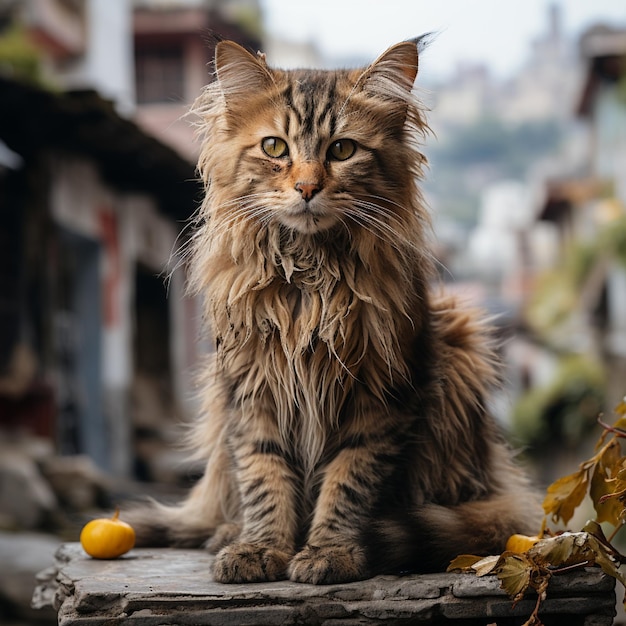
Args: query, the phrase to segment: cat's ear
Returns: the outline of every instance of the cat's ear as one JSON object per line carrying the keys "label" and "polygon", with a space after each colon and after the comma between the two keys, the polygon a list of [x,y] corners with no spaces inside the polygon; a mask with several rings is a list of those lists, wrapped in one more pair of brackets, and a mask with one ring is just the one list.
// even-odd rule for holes
{"label": "cat's ear", "polygon": [[357,85],[368,91],[384,96],[405,96],[411,92],[418,70],[419,39],[399,43],[391,47],[376,59],[363,73],[358,80]]}
{"label": "cat's ear", "polygon": [[272,85],[272,77],[265,62],[265,56],[261,54],[254,56],[242,47],[231,41],[222,41],[216,45],[215,56],[215,69],[218,80],[227,101],[231,96],[235,97],[265,89]]}

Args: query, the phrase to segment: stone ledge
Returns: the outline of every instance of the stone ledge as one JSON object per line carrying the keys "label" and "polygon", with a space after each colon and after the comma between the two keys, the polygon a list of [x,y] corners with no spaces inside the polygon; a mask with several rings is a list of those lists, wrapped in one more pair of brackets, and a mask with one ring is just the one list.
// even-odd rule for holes
{"label": "stone ledge", "polygon": [[[89,558],[77,543],[63,545],[56,554],[56,565],[41,573],[32,604],[38,608],[52,605],[58,612],[58,626],[111,626],[124,623],[137,626],[192,625],[240,626],[305,624],[339,626],[387,623],[394,624],[455,624],[467,626],[475,624],[522,624],[532,611],[536,600],[531,593],[514,607],[493,575],[481,578],[468,574],[435,574],[400,577],[382,576],[356,583],[320,586],[283,582],[240,585],[224,585],[213,581],[210,572],[212,556],[201,550],[135,549],[118,560],[100,561]],[[546,626],[567,621],[568,626],[610,626],[615,612],[615,581],[597,569],[590,568],[553,578],[541,614]]]}

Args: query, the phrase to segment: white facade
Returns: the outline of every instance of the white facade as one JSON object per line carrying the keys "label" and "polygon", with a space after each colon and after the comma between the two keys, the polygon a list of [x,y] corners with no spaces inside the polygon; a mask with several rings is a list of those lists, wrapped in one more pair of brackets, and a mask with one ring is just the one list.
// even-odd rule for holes
{"label": "white facade", "polygon": [[40,42],[43,58],[44,69],[47,79],[59,84],[63,89],[94,89],[104,97],[113,101],[121,114],[130,115],[135,108],[133,43],[132,32],[132,0],[85,0],[79,3],[70,3],[59,0],[26,0],[20,6],[24,21],[36,40]]}

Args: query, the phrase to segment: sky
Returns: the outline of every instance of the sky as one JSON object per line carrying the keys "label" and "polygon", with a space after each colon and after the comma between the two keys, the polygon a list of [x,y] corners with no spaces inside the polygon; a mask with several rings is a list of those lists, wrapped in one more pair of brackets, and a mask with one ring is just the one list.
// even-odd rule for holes
{"label": "sky", "polygon": [[[325,57],[374,59],[390,45],[426,32],[437,31],[437,37],[422,55],[421,70],[434,80],[451,76],[460,62],[485,63],[497,76],[506,77],[513,74],[523,63],[528,54],[530,42],[548,30],[548,10],[552,0],[261,0],[269,32],[283,39],[314,42]],[[554,0],[561,10],[562,29],[566,36],[577,36],[589,25],[597,22],[626,27],[626,0]]]}

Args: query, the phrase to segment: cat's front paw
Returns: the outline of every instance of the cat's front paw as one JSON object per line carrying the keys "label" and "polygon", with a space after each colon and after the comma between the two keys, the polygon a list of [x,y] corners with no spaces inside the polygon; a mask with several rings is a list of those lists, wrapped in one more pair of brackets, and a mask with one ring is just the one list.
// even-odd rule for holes
{"label": "cat's front paw", "polygon": [[225,547],[216,555],[213,567],[214,578],[217,582],[226,583],[239,583],[273,581],[287,578],[287,566],[291,555],[286,552],[268,546],[244,543],[234,543]]}
{"label": "cat's front paw", "polygon": [[307,546],[292,559],[288,571],[290,579],[295,582],[318,584],[344,583],[363,579],[368,577],[367,566],[364,550],[359,546],[343,546],[339,545],[323,547]]}

